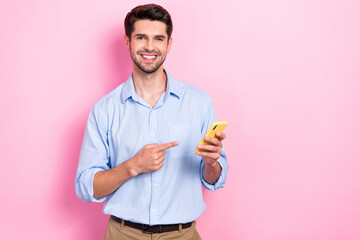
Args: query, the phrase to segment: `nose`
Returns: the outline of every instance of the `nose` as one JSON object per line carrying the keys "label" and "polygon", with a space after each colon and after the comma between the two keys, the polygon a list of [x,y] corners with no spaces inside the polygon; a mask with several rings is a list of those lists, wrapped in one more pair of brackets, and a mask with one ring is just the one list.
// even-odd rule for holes
{"label": "nose", "polygon": [[154,49],[153,41],[152,40],[149,40],[146,42],[145,49],[149,51],[155,50]]}

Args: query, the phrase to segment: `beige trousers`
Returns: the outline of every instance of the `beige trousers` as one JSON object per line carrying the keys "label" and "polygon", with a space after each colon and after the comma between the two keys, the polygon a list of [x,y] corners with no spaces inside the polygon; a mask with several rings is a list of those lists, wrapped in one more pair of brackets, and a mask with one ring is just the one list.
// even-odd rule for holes
{"label": "beige trousers", "polygon": [[171,240],[202,240],[198,233],[196,229],[196,225],[195,220],[191,227],[184,229],[163,233],[148,234],[144,233],[140,230],[126,226],[125,227],[124,222],[121,223],[117,222],[110,217],[108,224],[106,233],[105,240]]}

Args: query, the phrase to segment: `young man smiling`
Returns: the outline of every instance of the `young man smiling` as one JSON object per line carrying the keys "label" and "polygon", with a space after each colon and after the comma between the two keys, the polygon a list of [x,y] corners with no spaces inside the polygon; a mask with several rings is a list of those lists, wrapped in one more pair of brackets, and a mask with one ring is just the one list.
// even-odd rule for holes
{"label": "young man smiling", "polygon": [[[105,96],[94,105],[89,116],[83,142],[75,184],[76,194],[84,201],[100,202],[105,200],[103,213],[111,215],[106,234],[106,239],[201,239],[195,227],[195,221],[203,212],[206,206],[203,200],[202,185],[213,191],[224,186],[228,167],[222,143],[225,133],[217,133],[217,138],[205,138],[211,145],[197,145],[211,124],[216,120],[214,108],[208,95],[201,90],[176,80],[162,66],[171,47],[172,20],[169,14],[163,7],[153,4],[137,6],[125,17],[125,27],[126,35],[124,39],[126,47],[130,52],[133,63],[133,72],[127,81]],[[196,147],[208,151],[194,153]]]}

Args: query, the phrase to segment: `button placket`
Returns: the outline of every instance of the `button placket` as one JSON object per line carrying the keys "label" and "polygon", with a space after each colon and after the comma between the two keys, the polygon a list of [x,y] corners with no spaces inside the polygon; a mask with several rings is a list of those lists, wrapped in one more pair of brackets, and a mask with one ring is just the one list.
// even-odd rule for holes
{"label": "button placket", "polygon": [[[160,180],[159,171],[156,171],[151,173],[151,194],[150,215],[150,224],[154,224],[157,221],[158,217],[158,206],[159,192]],[[157,113],[156,109],[152,109],[149,116],[149,134],[151,143],[159,143],[158,134],[158,124]]]}

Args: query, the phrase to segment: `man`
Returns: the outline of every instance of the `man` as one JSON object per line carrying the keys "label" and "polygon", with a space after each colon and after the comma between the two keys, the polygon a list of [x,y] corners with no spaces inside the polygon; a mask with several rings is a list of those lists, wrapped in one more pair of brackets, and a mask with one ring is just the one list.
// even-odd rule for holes
{"label": "man", "polygon": [[[106,234],[106,239],[201,239],[196,230],[194,220],[204,212],[206,206],[203,200],[202,183],[207,189],[214,190],[224,186],[228,167],[222,143],[226,134],[218,132],[216,138],[205,138],[211,145],[197,145],[212,123],[216,120],[214,108],[208,95],[201,90],[176,80],[162,66],[171,47],[172,22],[169,13],[159,5],[149,4],[136,7],[126,15],[124,44],[130,52],[133,63],[133,72],[127,81],[105,96],[93,106],[89,116],[83,141],[75,184],[76,194],[84,201],[100,202],[105,200],[103,213],[111,215]],[[194,153],[196,147],[207,151]]]}

